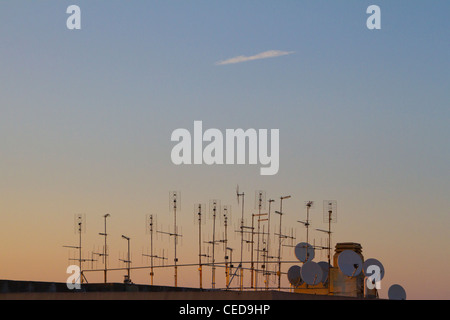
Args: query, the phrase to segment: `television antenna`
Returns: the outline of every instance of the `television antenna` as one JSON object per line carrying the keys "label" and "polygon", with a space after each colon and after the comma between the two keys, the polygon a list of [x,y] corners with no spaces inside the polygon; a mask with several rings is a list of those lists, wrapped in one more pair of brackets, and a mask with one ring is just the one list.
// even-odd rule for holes
{"label": "television antenna", "polygon": [[269,202],[268,215],[268,229],[267,234],[266,253],[266,264],[265,268],[266,276],[266,288],[268,291],[269,279],[270,272],[269,267],[269,259],[273,257],[270,256],[270,226],[271,208],[271,204],[276,200],[270,199],[267,201]]}
{"label": "television antenna", "polygon": [[80,277],[81,277],[80,281],[82,284],[84,279],[87,282],[86,276],[85,278],[82,267],[82,263],[88,261],[92,260],[90,259],[83,259],[82,256],[82,236],[86,231],[86,219],[85,214],[75,214],[74,217],[74,232],[78,234],[79,234],[79,245],[77,246],[62,246],[66,248],[77,249],[79,253],[79,255],[78,259],[70,259],[69,257],[69,260],[78,261],[79,265],[80,273]]}
{"label": "television antenna", "polygon": [[243,289],[243,267],[242,269],[243,261],[243,254],[244,234],[244,207],[245,193],[243,192],[239,193],[239,185],[237,185],[236,191],[237,201],[239,206],[240,199],[242,196],[242,207],[241,222],[240,230],[241,234],[240,263],[238,267],[239,269],[240,267],[240,291],[244,290]]}
{"label": "television antenna", "polygon": [[178,191],[171,191],[169,194],[169,208],[174,214],[174,232],[169,235],[174,236],[174,286],[177,287],[177,264],[178,260],[177,255],[177,238],[181,236],[178,232],[177,225],[177,209],[181,210],[181,193]]}
{"label": "television antenna", "polygon": [[275,213],[279,214],[280,218],[279,225],[279,235],[278,233],[279,239],[278,258],[278,290],[281,290],[281,248],[282,240],[285,236],[282,235],[282,218],[283,214],[282,207],[283,200],[285,200],[291,198],[290,194],[289,196],[281,196],[280,199],[280,209],[279,211],[275,211]]}
{"label": "television antenna", "polygon": [[131,267],[130,248],[130,238],[124,235],[120,236],[127,241],[128,250],[127,253],[127,259],[118,259],[121,261],[127,264],[127,275],[125,276],[124,283],[129,284],[133,283],[131,281],[130,275]]}
{"label": "television antenna", "polygon": [[283,235],[282,233],[282,236],[284,240],[288,240],[288,243],[282,244],[283,247],[295,247],[294,242],[294,241],[296,238],[296,236],[294,228],[289,228],[287,231],[286,228]]}
{"label": "television antenna", "polygon": [[153,214],[147,214],[146,217],[146,233],[150,234],[150,253],[148,253],[148,248],[147,250],[147,254],[142,253],[142,256],[147,257],[147,259],[150,258],[150,282],[152,286],[154,282],[154,259],[161,261],[163,266],[164,266],[164,260],[168,260],[168,258],[166,258],[164,253],[164,249],[162,249],[162,255],[160,250],[160,255],[154,254],[154,238],[153,234],[154,234],[156,230],[156,234],[162,232],[157,230],[157,221],[156,216],[155,218]]}
{"label": "television antenna", "polygon": [[99,235],[104,236],[104,248],[103,253],[99,253],[96,255],[101,256],[102,256],[104,260],[104,283],[107,283],[107,259],[108,255],[107,240],[107,218],[110,217],[110,214],[108,213],[103,216],[104,218],[104,233],[99,233]]}
{"label": "television antenna", "polygon": [[199,269],[198,267],[199,275],[199,281],[200,289],[203,289],[202,280],[202,257],[204,256],[202,253],[202,224],[204,224],[205,219],[202,219],[202,211],[205,207],[205,205],[199,203],[194,205],[194,215],[196,224],[198,224],[198,228],[199,234],[198,232],[199,248]]}
{"label": "television antenna", "polygon": [[[225,266],[225,274],[226,282],[227,286],[228,286],[230,274],[230,270],[228,262],[229,258],[228,254],[227,253],[228,249],[227,244],[228,246],[228,220],[231,219],[231,206],[229,205],[223,205],[222,209],[222,213],[224,228],[224,238],[222,242],[223,242],[224,246],[224,250],[225,256],[224,254]],[[232,248],[231,251],[232,253]]]}
{"label": "television antenna", "polygon": [[[255,280],[255,284],[256,290],[258,287],[258,278],[259,268],[260,248],[260,235],[261,233],[264,239],[264,226],[263,224],[263,229],[262,234],[260,230],[261,230],[260,226],[261,222],[265,222],[268,221],[268,218],[264,218],[268,216],[268,214],[266,213],[260,213],[256,215],[258,217],[257,232],[257,246],[256,253],[257,251],[256,269]],[[265,267],[265,265],[262,266]]]}
{"label": "television antenna", "polygon": [[[331,233],[332,235],[331,228],[331,223],[336,223],[337,221],[337,201],[335,200],[324,200],[323,203],[323,219],[325,223],[328,223],[328,229],[327,231],[322,229],[315,229],[318,231],[329,234],[328,235],[327,254],[328,263],[331,267]],[[332,287],[328,286],[329,290],[329,294]],[[329,270],[328,274],[330,274],[330,267]]]}
{"label": "television antenna", "polygon": [[212,241],[212,280],[211,278],[212,284],[212,289],[215,289],[215,269],[216,271],[215,262],[215,247],[217,242],[215,238],[215,234],[216,230],[215,231],[216,220],[217,214],[221,215],[221,209],[220,200],[214,199],[210,200],[210,204],[209,206],[210,212],[210,216],[211,216],[213,220]]}
{"label": "television antenna", "polygon": [[225,249],[226,255],[228,251],[230,252],[229,259],[230,262],[226,277],[226,288],[228,289],[231,282],[230,277],[231,274],[233,269],[233,261],[232,256],[233,252],[233,248],[227,247]]}
{"label": "television antenna", "polygon": [[266,203],[266,192],[263,190],[257,190],[255,193],[255,209],[258,209],[258,214],[254,216],[258,217],[257,230],[257,242],[256,240],[257,246],[256,250],[257,254],[256,265],[255,282],[255,286],[257,289],[258,285],[257,283],[258,281],[259,255],[260,249],[259,250],[260,240],[260,222],[268,221],[268,218],[262,218],[260,217],[265,217],[269,215],[266,213],[261,213],[262,209],[265,209]]}
{"label": "television antenna", "polygon": [[[247,246],[247,250],[251,250],[250,246],[254,243],[253,242],[252,236],[254,228],[253,225],[248,225],[246,221],[246,220],[241,219],[239,223],[239,230],[235,230],[235,232],[237,232],[241,233],[241,245],[242,249],[243,247],[244,242]],[[243,263],[239,263],[239,264],[235,272],[235,273],[230,281],[231,282],[239,269],[241,271],[241,275],[243,275],[243,269],[244,261]],[[244,238],[247,236],[249,238]]]}
{"label": "television antenna", "polygon": [[156,223],[154,220],[153,214],[150,214],[146,215],[146,230],[150,235],[150,254],[142,254],[142,256],[146,256],[146,257],[150,258],[150,282],[152,286],[154,282],[154,258],[160,259],[158,258],[161,258],[156,255],[154,255],[153,247],[154,247],[153,243],[154,241],[153,237],[154,231],[154,227]]}
{"label": "television antenna", "polygon": [[313,208],[314,202],[315,201],[307,201],[305,204],[307,212],[307,216],[306,221],[298,221],[298,222],[303,224],[306,228],[306,243],[309,243],[309,228],[310,224],[309,215],[310,209]]}

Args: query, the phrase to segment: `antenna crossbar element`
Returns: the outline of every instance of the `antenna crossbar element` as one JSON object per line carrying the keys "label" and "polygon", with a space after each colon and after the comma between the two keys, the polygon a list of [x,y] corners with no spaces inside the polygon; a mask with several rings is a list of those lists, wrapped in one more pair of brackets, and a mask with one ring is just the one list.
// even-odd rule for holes
{"label": "antenna crossbar element", "polygon": [[334,233],[330,231],[329,230],[317,229],[316,229],[316,231],[318,231],[329,234]]}
{"label": "antenna crossbar element", "polygon": [[177,233],[166,232],[162,231],[156,231],[157,233],[164,234],[171,236],[182,237],[182,235]]}

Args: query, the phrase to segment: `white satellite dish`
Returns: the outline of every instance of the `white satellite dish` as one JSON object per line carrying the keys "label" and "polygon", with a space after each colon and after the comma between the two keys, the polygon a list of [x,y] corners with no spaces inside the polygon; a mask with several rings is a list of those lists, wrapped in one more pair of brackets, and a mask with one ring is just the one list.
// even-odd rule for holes
{"label": "white satellite dish", "polygon": [[320,283],[322,279],[323,275],[323,272],[321,267],[317,263],[310,261],[309,261],[305,263],[301,269],[301,276],[304,282],[308,284],[309,285],[316,285]]}
{"label": "white satellite dish", "polygon": [[303,282],[301,276],[301,267],[299,266],[293,265],[295,266],[291,266],[288,271],[287,276],[290,283],[292,285],[295,287],[300,286]]}
{"label": "white satellite dish", "polygon": [[361,273],[363,266],[362,257],[355,252],[350,250],[345,250],[339,254],[338,261],[338,266],[342,273],[350,277],[354,277],[359,275]]}
{"label": "white satellite dish", "polygon": [[397,284],[395,284],[390,287],[388,291],[388,296],[390,300],[406,300],[406,293],[405,289],[401,286]]}
{"label": "white satellite dish", "polygon": [[380,271],[380,281],[384,278],[385,272],[385,271],[384,267],[382,263],[376,259],[370,258],[372,259],[367,259],[363,264],[363,272],[366,277],[372,276],[374,272],[375,271],[369,272],[371,271],[369,267],[374,266],[378,267]]}
{"label": "white satellite dish", "polygon": [[329,268],[331,267],[329,263],[324,261],[318,262],[318,264],[321,267],[322,271],[322,278],[320,282],[324,283],[328,280],[328,276]]}
{"label": "white satellite dish", "polygon": [[311,261],[313,260],[315,256],[315,252],[313,247],[310,244],[303,242],[296,244],[295,251],[295,255],[299,261],[304,262]]}

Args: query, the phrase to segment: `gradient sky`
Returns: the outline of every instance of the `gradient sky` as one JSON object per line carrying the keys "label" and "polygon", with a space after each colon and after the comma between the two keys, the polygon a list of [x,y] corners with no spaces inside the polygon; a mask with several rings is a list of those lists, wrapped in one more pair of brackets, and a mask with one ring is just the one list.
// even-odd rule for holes
{"label": "gradient sky", "polygon": [[[87,214],[86,251],[102,245],[103,214],[110,213],[111,267],[117,267],[119,254],[126,251],[126,242],[119,237],[124,233],[132,238],[134,266],[147,264],[140,257],[148,242],[144,224],[146,214],[155,214],[161,227],[167,228],[173,219],[168,209],[168,191],[181,190],[183,200],[178,222],[183,226],[183,244],[180,250],[180,263],[197,263],[196,231],[193,204],[215,198],[233,206],[233,220],[241,216],[234,196],[237,183],[246,194],[246,216],[254,212],[254,190],[265,190],[269,199],[289,194],[293,196],[283,204],[286,226],[295,226],[298,240],[305,240],[305,230],[295,221],[305,218],[304,201],[317,200],[312,216],[313,227],[322,228],[322,199],[335,199],[338,203],[338,223],[334,225],[333,242],[348,241],[362,243],[364,257],[381,259],[387,272],[382,284],[382,297],[387,297],[387,288],[396,282],[404,286],[410,299],[450,299],[449,212],[450,164],[450,61],[450,4],[446,1],[254,1],[147,1],[35,1],[0,0],[0,215],[0,275],[1,279],[65,281],[69,251],[61,246],[78,244],[73,228],[74,213]],[[170,159],[172,131],[178,128],[193,130],[193,120],[202,120],[204,128],[233,129],[280,129],[280,172],[274,176],[259,176],[259,165],[174,166]],[[217,66],[217,62],[239,56],[251,56],[270,50],[293,52],[285,56]],[[382,9],[382,30],[371,31],[366,28],[367,6],[377,3]],[[66,8],[75,3],[82,9],[82,31],[68,31]],[[196,268],[181,272],[179,285],[197,286]],[[172,271],[157,272],[157,284],[172,284]],[[149,283],[147,272],[135,272],[134,282]],[[122,281],[122,271],[111,274],[111,281]],[[285,259],[295,259],[291,250],[285,249]],[[159,248],[167,246],[167,238],[158,242]],[[317,244],[324,235],[313,233]],[[238,250],[238,237],[233,245]]]}

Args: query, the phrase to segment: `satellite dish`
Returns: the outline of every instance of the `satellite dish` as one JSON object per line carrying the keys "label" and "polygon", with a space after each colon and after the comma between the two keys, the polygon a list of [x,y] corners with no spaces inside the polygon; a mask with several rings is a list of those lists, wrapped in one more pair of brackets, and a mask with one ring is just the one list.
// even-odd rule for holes
{"label": "satellite dish", "polygon": [[363,266],[362,257],[355,252],[350,250],[345,250],[339,254],[338,259],[338,266],[342,273],[350,277],[354,277],[359,275],[361,273]]}
{"label": "satellite dish", "polygon": [[317,264],[321,267],[322,271],[322,278],[320,282],[325,283],[328,279],[329,266],[330,268],[331,266],[328,262],[322,261]]}
{"label": "satellite dish", "polygon": [[315,255],[315,253],[314,249],[310,244],[303,242],[296,244],[295,251],[295,255],[299,261],[304,262],[310,261],[314,259]]}
{"label": "satellite dish", "polygon": [[363,272],[366,277],[373,275],[374,271],[369,269],[369,270],[367,269],[371,266],[374,266],[379,267],[380,271],[380,281],[384,278],[385,272],[384,267],[381,262],[376,259],[372,259],[374,258],[370,259],[367,259],[363,264]]}
{"label": "satellite dish", "polygon": [[406,300],[406,293],[405,289],[401,286],[397,284],[395,284],[390,287],[388,291],[388,296],[390,300]]}
{"label": "satellite dish", "polygon": [[291,266],[288,271],[287,276],[290,283],[292,285],[295,287],[300,286],[303,282],[301,276],[301,267],[299,266],[293,265],[295,266]]}
{"label": "satellite dish", "polygon": [[318,265],[320,264],[310,261],[305,263],[301,269],[301,276],[304,282],[308,284],[309,285],[316,285],[320,283],[322,279],[323,275],[323,273],[322,268]]}

